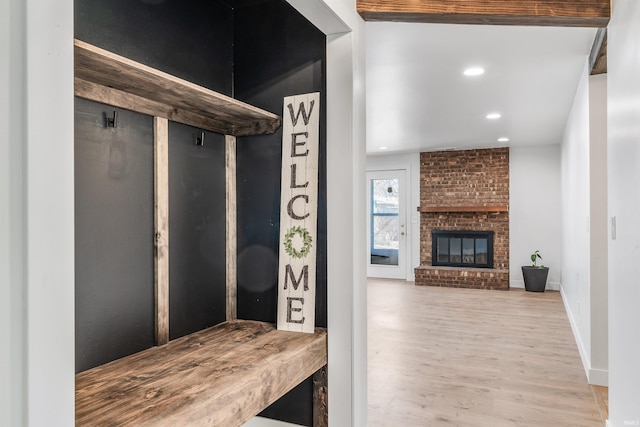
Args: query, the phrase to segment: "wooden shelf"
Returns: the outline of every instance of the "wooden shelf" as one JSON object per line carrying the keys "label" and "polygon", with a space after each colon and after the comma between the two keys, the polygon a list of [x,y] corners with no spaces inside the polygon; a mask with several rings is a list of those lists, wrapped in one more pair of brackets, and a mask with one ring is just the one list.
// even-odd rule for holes
{"label": "wooden shelf", "polygon": [[106,426],[127,425],[185,425],[240,426],[294,387],[327,364],[327,332],[318,328],[314,334],[278,331],[271,324],[252,321],[229,321],[175,340],[163,346],[155,347],[89,370],[76,375],[76,425]]}
{"label": "wooden shelf", "polygon": [[241,136],[274,133],[280,126],[281,120],[279,116],[147,66],[81,41],[75,39],[75,95],[84,98],[147,114],[164,118],[226,135]]}
{"label": "wooden shelf", "polygon": [[428,213],[441,213],[452,212],[508,212],[508,205],[495,205],[493,206],[421,206],[417,208],[417,212]]}

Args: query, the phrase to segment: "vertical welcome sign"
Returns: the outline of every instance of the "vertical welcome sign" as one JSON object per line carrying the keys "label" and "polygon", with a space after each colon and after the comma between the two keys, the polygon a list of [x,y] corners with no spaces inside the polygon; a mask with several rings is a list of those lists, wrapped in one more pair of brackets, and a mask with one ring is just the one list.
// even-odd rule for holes
{"label": "vertical welcome sign", "polygon": [[318,93],[284,97],[280,227],[280,235],[277,328],[283,330],[313,333],[315,324],[316,258],[317,236],[318,176],[319,124],[320,107]]}

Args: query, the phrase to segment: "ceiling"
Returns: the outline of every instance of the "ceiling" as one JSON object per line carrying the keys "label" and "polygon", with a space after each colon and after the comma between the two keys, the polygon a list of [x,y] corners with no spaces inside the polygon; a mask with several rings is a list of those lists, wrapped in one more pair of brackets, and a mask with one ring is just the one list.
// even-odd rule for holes
{"label": "ceiling", "polygon": [[[532,27],[382,22],[366,22],[367,122],[367,155],[381,154],[510,146],[514,147],[559,144],[581,74],[588,59],[596,32],[595,28]],[[469,66],[481,66],[486,71],[482,76],[466,77],[462,72]],[[490,120],[485,117],[492,112],[502,113],[500,119]],[[508,137],[510,142],[497,142],[500,137]]]}

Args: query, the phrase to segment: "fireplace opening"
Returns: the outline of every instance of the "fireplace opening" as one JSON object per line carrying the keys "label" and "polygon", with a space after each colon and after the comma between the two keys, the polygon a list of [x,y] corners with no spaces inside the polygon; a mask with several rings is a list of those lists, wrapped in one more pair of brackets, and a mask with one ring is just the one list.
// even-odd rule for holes
{"label": "fireplace opening", "polygon": [[432,230],[432,266],[439,266],[465,267],[484,268],[493,268],[493,249],[494,231],[462,231],[440,230]]}

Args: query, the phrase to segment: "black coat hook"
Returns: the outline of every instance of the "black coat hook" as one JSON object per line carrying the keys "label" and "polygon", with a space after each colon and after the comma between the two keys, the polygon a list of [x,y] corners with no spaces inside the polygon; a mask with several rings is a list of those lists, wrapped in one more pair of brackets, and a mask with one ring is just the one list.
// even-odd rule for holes
{"label": "black coat hook", "polygon": [[[108,128],[109,127],[116,128],[117,126],[117,112],[115,109],[113,112],[113,116],[111,117],[106,117],[106,123]],[[105,115],[106,116],[106,112]]]}
{"label": "black coat hook", "polygon": [[203,146],[204,144],[205,137],[205,133],[203,130],[200,137],[196,137],[195,145],[199,146]]}

